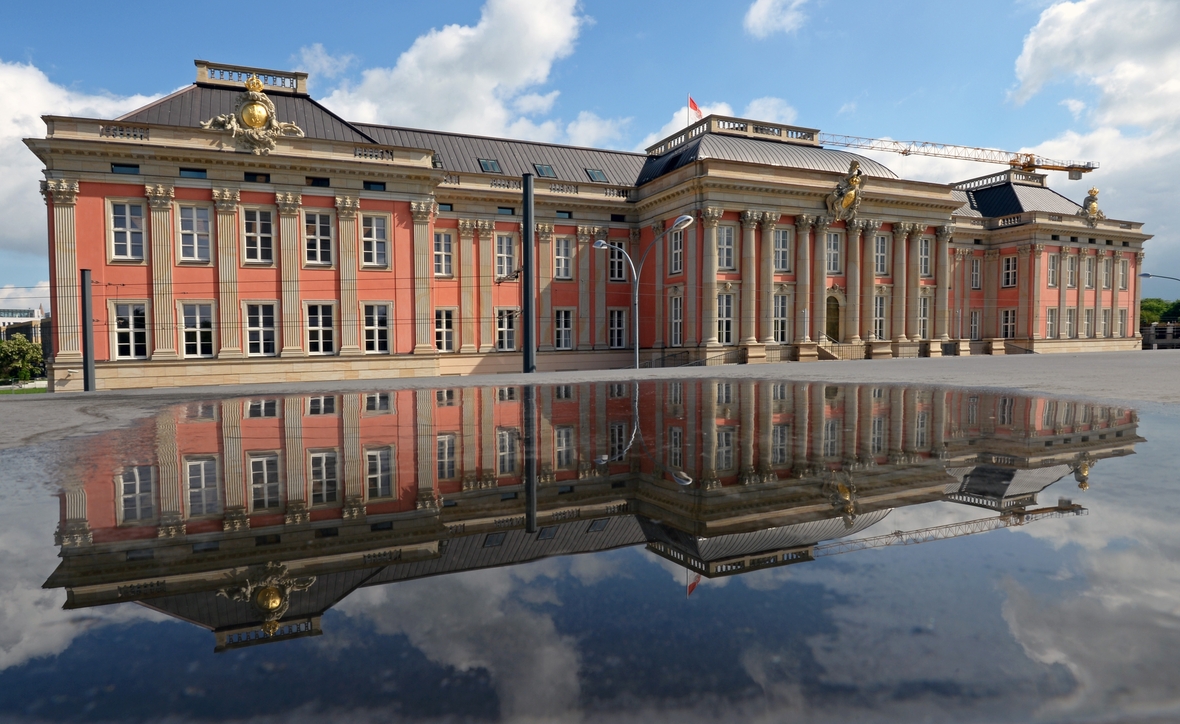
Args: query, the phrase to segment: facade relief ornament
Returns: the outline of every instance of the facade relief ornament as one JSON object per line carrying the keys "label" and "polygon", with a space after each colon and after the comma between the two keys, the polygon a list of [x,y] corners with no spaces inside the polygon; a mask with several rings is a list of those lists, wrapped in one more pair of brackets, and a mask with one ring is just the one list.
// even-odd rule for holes
{"label": "facade relief ornament", "polygon": [[593,239],[594,231],[595,231],[594,227],[582,226],[577,226],[577,236],[579,243],[588,243]]}
{"label": "facade relief ornament", "polygon": [[651,227],[652,231],[655,236],[659,236],[663,232],[665,228],[665,222],[662,220],[657,220],[651,223]]}
{"label": "facade relief ornament", "polygon": [[466,239],[471,239],[474,235],[476,223],[473,219],[458,219],[458,232],[461,238]]}
{"label": "facade relief ornament", "polygon": [[236,602],[250,604],[263,620],[262,629],[267,636],[273,636],[280,627],[279,623],[289,608],[291,594],[310,589],[316,582],[315,576],[293,577],[284,563],[270,562],[263,565],[249,567],[241,573],[232,574],[234,579],[230,585],[217,591],[217,595]]}
{"label": "facade relief ornament", "polygon": [[802,235],[808,233],[809,231],[815,224],[816,217],[812,215],[799,214],[795,216],[795,225],[797,234]]}
{"label": "facade relief ornament", "polygon": [[883,222],[879,219],[862,219],[860,222],[862,231],[867,235],[873,235],[881,229]]}
{"label": "facade relief ornament", "polygon": [[722,209],[715,207],[707,207],[702,211],[703,222],[706,227],[716,227],[720,221],[724,213]]}
{"label": "facade relief ornament", "polygon": [[55,205],[63,206],[74,205],[79,191],[79,182],[75,180],[57,179],[49,179],[41,182],[41,193],[47,200],[51,198]]}
{"label": "facade relief ornament", "polygon": [[1096,187],[1092,187],[1083,202],[1082,207],[1076,214],[1084,218],[1090,227],[1096,227],[1098,221],[1106,218],[1105,214],[1098,208],[1098,199],[1099,189]]}
{"label": "facade relief ornament", "polygon": [[952,240],[954,228],[953,225],[943,225],[936,228],[936,237],[939,242],[948,242]]}
{"label": "facade relief ornament", "polygon": [[831,216],[820,215],[815,217],[815,227],[820,231],[827,230],[837,220]]}
{"label": "facade relief ornament", "polygon": [[1000,255],[999,250],[995,249],[989,249],[984,252],[984,257],[986,261],[994,261],[998,259]]}
{"label": "facade relief ornament", "polygon": [[593,235],[596,240],[607,240],[609,233],[609,227],[594,227]]}
{"label": "facade relief ornament", "polygon": [[753,210],[747,210],[741,213],[741,223],[744,228],[755,228],[762,219],[762,212]]}
{"label": "facade relief ornament", "polygon": [[1032,246],[1025,244],[1027,245],[1022,245],[1017,248],[1017,254],[1022,258],[1028,258],[1032,250]]}
{"label": "facade relief ornament", "polygon": [[836,220],[851,220],[855,218],[861,201],[865,176],[860,169],[859,160],[851,160],[848,173],[838,182],[835,188],[826,196],[826,206],[829,214]]}
{"label": "facade relief ornament", "polygon": [[145,193],[149,206],[154,209],[164,209],[169,208],[174,197],[174,187],[170,185],[158,184],[145,184]]}
{"label": "facade relief ornament", "polygon": [[341,219],[355,219],[357,213],[359,209],[359,198],[348,196],[336,196],[335,201],[338,217]]}
{"label": "facade relief ornament", "polygon": [[482,239],[483,238],[493,233],[495,229],[495,221],[485,219],[481,219],[476,221],[476,227]]}
{"label": "facade relief ornament", "polygon": [[216,208],[218,212],[233,212],[240,200],[240,190],[231,188],[214,188],[212,193]]}
{"label": "facade relief ornament", "polygon": [[433,199],[422,201],[411,201],[411,210],[413,218],[416,223],[428,223],[434,218],[437,213],[437,205]]}
{"label": "facade relief ornament", "polygon": [[554,228],[552,224],[544,223],[536,223],[536,233],[539,241],[543,243],[548,243],[552,238]]}
{"label": "facade relief ornament", "polygon": [[769,232],[773,232],[777,226],[780,218],[779,212],[775,211],[767,211],[762,214],[761,222],[763,230]]}
{"label": "facade relief ornament", "polygon": [[277,192],[275,198],[280,215],[293,215],[298,214],[302,203],[301,194],[294,192]]}
{"label": "facade relief ornament", "polygon": [[629,237],[630,241],[633,245],[639,243],[641,235],[641,230],[637,228],[632,228],[629,233]]}
{"label": "facade relief ornament", "polygon": [[255,155],[267,155],[277,147],[276,139],[283,137],[304,137],[304,131],[295,124],[277,120],[275,104],[262,91],[263,85],[255,74],[246,81],[246,90],[238,96],[234,112],[220,115],[201,123],[201,128],[210,131],[228,132],[239,151],[247,151]]}

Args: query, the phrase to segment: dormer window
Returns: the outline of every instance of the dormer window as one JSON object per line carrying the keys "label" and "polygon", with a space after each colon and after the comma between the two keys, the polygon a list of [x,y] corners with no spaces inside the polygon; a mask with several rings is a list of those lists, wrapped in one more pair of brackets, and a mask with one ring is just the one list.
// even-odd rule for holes
{"label": "dormer window", "polygon": [[605,183],[609,183],[608,179],[603,170],[586,168],[585,170],[590,180],[594,182]]}
{"label": "dormer window", "polygon": [[538,177],[551,178],[558,178],[551,165],[543,164],[534,164]]}
{"label": "dormer window", "polygon": [[488,173],[503,173],[498,160],[494,159],[479,159],[479,163],[483,172]]}

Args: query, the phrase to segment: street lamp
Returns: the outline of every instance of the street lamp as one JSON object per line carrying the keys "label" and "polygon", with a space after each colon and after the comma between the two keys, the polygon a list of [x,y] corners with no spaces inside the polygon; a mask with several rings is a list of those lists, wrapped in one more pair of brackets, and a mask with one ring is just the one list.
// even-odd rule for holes
{"label": "street lamp", "polygon": [[1156,274],[1144,273],[1140,273],[1138,276],[1141,278],[1159,278],[1172,280],[1176,281],[1180,281],[1180,278]]}
{"label": "street lamp", "polygon": [[[595,457],[595,463],[599,466],[625,458],[634,444],[637,433],[642,441],[642,436],[640,432],[640,423],[638,407],[639,391],[639,384],[637,380],[633,384],[632,398],[633,407],[632,434],[625,448],[613,457],[604,454]],[[694,482],[692,477],[682,470],[675,468],[669,470],[674,481],[681,486],[689,486]],[[651,459],[650,452],[646,456]],[[646,444],[642,443],[645,450]]]}
{"label": "street lamp", "polygon": [[[630,256],[622,247],[616,247],[618,251],[624,255],[632,271],[632,319],[634,354],[634,368],[639,370],[639,328],[638,319],[639,315],[638,300],[639,278],[647,256],[661,241],[665,236],[674,231],[681,231],[694,223],[694,217],[687,215],[680,215],[668,229],[657,235],[641,257],[637,268]],[[594,242],[593,248],[600,250],[608,250],[612,248],[611,244],[604,240],[600,239]]]}

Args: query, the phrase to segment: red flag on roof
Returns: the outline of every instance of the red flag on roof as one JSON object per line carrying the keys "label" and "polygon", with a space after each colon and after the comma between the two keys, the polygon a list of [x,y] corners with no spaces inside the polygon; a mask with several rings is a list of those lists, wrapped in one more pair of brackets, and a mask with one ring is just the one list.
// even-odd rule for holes
{"label": "red flag on roof", "polygon": [[697,573],[692,580],[688,585],[686,591],[686,598],[692,594],[692,593],[699,584],[701,580],[701,574]]}
{"label": "red flag on roof", "polygon": [[695,116],[696,120],[701,120],[703,117],[702,111],[690,95],[688,98],[688,107],[690,112]]}

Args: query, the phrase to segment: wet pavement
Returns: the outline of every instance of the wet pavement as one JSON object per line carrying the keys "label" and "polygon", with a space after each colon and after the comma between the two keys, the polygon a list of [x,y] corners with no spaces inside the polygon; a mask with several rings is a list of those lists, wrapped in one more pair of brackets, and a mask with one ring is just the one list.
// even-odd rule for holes
{"label": "wet pavement", "polygon": [[[1164,406],[1131,407],[1035,394],[932,386],[681,377],[569,384],[288,392],[172,403],[106,431],[0,450],[0,715],[11,720],[688,721],[1171,721],[1180,716],[1180,574],[1173,450],[1180,414]],[[91,413],[121,402],[94,397]]]}

